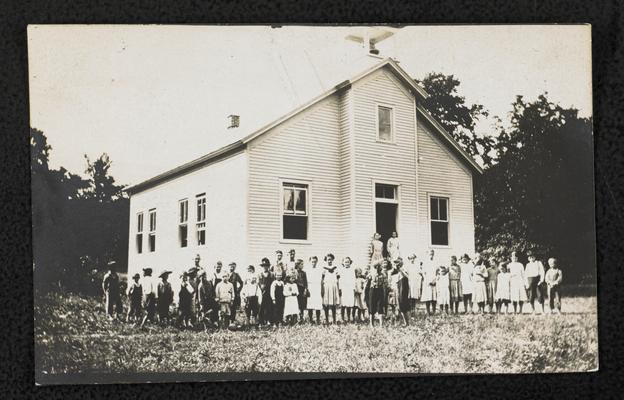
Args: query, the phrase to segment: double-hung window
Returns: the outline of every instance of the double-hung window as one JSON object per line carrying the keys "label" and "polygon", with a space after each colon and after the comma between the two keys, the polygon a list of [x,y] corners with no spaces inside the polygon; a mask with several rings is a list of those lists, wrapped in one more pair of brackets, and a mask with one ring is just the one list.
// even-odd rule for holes
{"label": "double-hung window", "polygon": [[393,113],[393,108],[387,106],[383,106],[379,105],[377,110],[378,114],[377,123],[378,121],[377,132],[377,140],[384,142],[393,142],[394,140],[393,122],[394,118]]}
{"label": "double-hung window", "polygon": [[188,199],[184,199],[179,201],[179,207],[178,230],[178,234],[180,247],[188,247]]}
{"label": "double-hung window", "polygon": [[283,200],[282,209],[282,235],[284,240],[308,240],[308,220],[309,216],[308,203],[308,185],[295,183],[284,182],[282,185],[282,196]]}
{"label": "double-hung window", "polygon": [[151,252],[155,252],[156,248],[156,210],[152,208],[149,212],[149,235],[148,233],[149,251]]}
{"label": "double-hung window", "polygon": [[449,246],[449,199],[445,197],[437,197],[432,196],[430,199],[430,214],[431,236],[431,245]]}
{"label": "double-hung window", "polygon": [[139,255],[143,252],[143,232],[144,216],[143,212],[137,214],[137,231],[135,239],[136,243],[136,250]]}
{"label": "double-hung window", "polygon": [[196,196],[196,203],[197,207],[196,218],[196,231],[197,245],[200,246],[205,245],[206,241],[206,199],[205,194],[201,194]]}

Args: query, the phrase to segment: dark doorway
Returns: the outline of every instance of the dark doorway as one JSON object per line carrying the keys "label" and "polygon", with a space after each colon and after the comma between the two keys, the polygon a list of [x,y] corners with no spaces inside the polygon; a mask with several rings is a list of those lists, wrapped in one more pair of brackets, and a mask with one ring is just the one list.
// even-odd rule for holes
{"label": "dark doorway", "polygon": [[397,204],[381,202],[376,202],[376,230],[381,236],[381,240],[384,245],[383,256],[387,257],[387,252],[386,247],[388,239],[392,236],[392,232],[396,231],[397,221]]}

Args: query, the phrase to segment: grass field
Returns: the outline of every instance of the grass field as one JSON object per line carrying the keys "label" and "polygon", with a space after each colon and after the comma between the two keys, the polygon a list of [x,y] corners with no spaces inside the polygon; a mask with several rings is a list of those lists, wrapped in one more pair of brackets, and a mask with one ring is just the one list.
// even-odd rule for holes
{"label": "grass field", "polygon": [[268,330],[195,332],[172,328],[149,327],[145,330],[123,323],[106,321],[101,303],[95,300],[66,295],[51,295],[35,302],[35,349],[37,374],[49,376],[65,373],[225,372],[383,372],[406,373],[516,373],[586,371],[598,368],[596,297],[564,297],[563,315],[464,315],[454,316],[438,315],[427,317],[421,312],[414,316],[409,327],[387,325],[371,328],[365,324],[322,326],[301,325]]}

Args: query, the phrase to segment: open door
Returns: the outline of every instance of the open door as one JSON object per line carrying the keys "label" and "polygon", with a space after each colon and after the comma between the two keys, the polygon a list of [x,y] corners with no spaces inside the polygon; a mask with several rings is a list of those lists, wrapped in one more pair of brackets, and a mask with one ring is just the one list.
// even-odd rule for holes
{"label": "open door", "polygon": [[384,248],[383,253],[384,257],[388,256],[386,247],[388,239],[391,237],[392,233],[397,230],[397,210],[398,206],[397,204],[381,202],[376,202],[376,231],[381,235],[381,239],[384,244]]}

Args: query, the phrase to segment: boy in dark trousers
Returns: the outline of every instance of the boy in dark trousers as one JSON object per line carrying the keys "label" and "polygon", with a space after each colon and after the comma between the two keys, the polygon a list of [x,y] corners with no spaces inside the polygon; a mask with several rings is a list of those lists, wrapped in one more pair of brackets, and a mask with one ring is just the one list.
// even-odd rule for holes
{"label": "boy in dark trousers", "polygon": [[232,285],[234,289],[234,299],[230,318],[230,322],[235,324],[236,314],[241,304],[241,298],[240,293],[242,289],[243,285],[243,281],[240,275],[236,271],[237,266],[235,262],[231,262],[229,265],[230,270],[229,277],[229,281]]}
{"label": "boy in dark trousers", "polygon": [[140,276],[137,272],[132,278],[133,282],[129,285],[128,290],[129,309],[126,320],[128,322],[132,322],[139,323],[141,318],[142,310],[142,287],[139,282]]}

